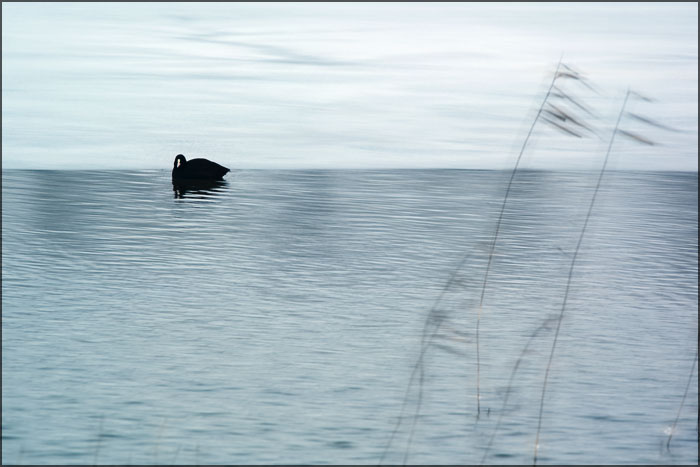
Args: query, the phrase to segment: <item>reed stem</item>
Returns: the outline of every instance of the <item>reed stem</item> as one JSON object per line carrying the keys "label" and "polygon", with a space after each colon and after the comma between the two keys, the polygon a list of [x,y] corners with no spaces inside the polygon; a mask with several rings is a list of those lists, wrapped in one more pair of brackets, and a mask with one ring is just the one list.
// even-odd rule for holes
{"label": "reed stem", "polygon": [[685,391],[680,404],[678,412],[670,431],[668,439],[666,445],[667,450],[670,450],[670,444],[683,407],[685,400],[686,399],[695,369],[696,364],[698,359],[698,351],[696,346],[696,352],[691,369]]}
{"label": "reed stem", "polygon": [[477,369],[476,373],[477,405],[477,419],[480,414],[480,345],[479,336],[480,322],[489,274],[494,252],[507,202],[514,178],[518,169],[522,156],[536,124],[552,91],[562,63],[561,57],[555,71],[550,85],[534,120],[523,143],[514,167],[511,173],[505,194],[497,222],[493,239],[490,246],[488,260],[481,292],[477,317],[475,338],[476,342],[476,351]]}
{"label": "reed stem", "polygon": [[[443,297],[457,279],[457,275],[472,254],[468,252],[461,259],[435,301],[425,321],[421,341],[421,349],[417,361],[413,368],[406,390],[399,417],[396,423],[379,461],[379,465],[382,465],[403,421],[406,408],[411,388],[418,372],[420,371],[419,386],[419,404],[414,415],[414,421],[409,438],[409,442],[406,449],[409,449],[413,434],[413,430],[415,426],[415,419],[417,418],[422,398],[423,369],[422,366],[425,355],[433,339],[438,332],[442,324],[442,318],[437,318],[434,330],[430,334],[428,331],[429,326],[438,311],[438,307]],[[407,453],[404,457],[405,464]]]}
{"label": "reed stem", "polygon": [[588,210],[572,259],[569,272],[562,307],[558,319],[554,337],[545,373],[540,401],[537,430],[534,449],[533,465],[537,465],[538,452],[544,401],[548,379],[561,325],[567,302],[576,261],[594,205],[606,168],[613,143],[619,127],[620,122],[630,94],[630,90],[628,89],[613,132],[609,144],[603,164],[599,174],[596,186],[590,202]]}

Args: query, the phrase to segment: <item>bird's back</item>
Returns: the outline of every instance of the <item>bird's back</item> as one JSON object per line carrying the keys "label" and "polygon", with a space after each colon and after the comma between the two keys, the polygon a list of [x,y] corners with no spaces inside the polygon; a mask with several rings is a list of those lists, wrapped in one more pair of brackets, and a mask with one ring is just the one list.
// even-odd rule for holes
{"label": "bird's back", "polygon": [[178,171],[177,169],[173,172],[174,177],[189,179],[198,179],[202,180],[217,179],[221,178],[231,170],[215,162],[202,158],[196,158],[186,161]]}

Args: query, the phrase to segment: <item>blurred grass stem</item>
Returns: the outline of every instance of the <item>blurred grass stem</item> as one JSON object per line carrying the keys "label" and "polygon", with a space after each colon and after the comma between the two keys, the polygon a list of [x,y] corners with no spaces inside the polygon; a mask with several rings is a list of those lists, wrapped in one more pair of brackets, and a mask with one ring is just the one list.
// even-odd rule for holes
{"label": "blurred grass stem", "polygon": [[529,141],[538,120],[543,111],[557,79],[560,75],[559,70],[563,64],[561,57],[553,76],[551,83],[535,117],[522,146],[510,176],[496,226],[494,235],[489,250],[488,260],[481,291],[477,317],[476,330],[476,349],[477,371],[476,377],[477,419],[481,413],[480,403],[480,347],[479,334],[480,322],[489,274],[500,229],[505,209],[513,182],[525,149]]}
{"label": "blurred grass stem", "polygon": [[548,379],[561,325],[567,302],[576,261],[594,205],[606,169],[610,154],[619,126],[625,108],[630,94],[630,90],[628,90],[625,96],[624,101],[611,137],[601,170],[600,171],[595,189],[591,199],[586,217],[572,258],[563,301],[556,328],[546,369],[542,388],[538,419],[538,423],[534,449],[533,465],[537,464],[544,401]]}
{"label": "blurred grass stem", "polygon": [[666,445],[667,450],[670,450],[670,444],[683,407],[686,399],[695,369],[698,357],[698,351],[696,346],[696,352],[691,369],[685,391],[680,404],[678,412],[670,431],[668,439]]}

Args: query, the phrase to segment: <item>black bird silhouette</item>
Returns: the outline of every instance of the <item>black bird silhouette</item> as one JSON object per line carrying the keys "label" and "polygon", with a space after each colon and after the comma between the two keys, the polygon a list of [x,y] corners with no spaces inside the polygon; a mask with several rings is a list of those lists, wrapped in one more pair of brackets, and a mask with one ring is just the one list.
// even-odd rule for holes
{"label": "black bird silhouette", "polygon": [[231,170],[219,164],[203,158],[197,158],[187,161],[184,155],[180,154],[175,157],[174,166],[172,172],[172,179],[173,183],[208,181],[222,180],[224,175]]}

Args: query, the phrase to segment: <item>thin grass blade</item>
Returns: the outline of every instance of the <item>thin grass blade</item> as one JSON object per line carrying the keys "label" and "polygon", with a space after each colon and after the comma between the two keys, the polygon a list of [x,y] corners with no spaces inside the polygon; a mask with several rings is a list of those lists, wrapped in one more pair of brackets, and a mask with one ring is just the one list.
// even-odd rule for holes
{"label": "thin grass blade", "polygon": [[563,132],[570,135],[580,138],[583,136],[570,129],[558,123],[543,116],[542,119],[547,123],[548,123]]}
{"label": "thin grass blade", "polygon": [[670,131],[676,132],[680,132],[680,130],[673,128],[651,119],[631,112],[627,112],[626,115],[637,120],[652,126]]}
{"label": "thin grass blade", "polygon": [[641,100],[648,102],[652,102],[656,101],[654,99],[641,94],[641,93],[634,91],[629,91],[631,97],[632,96],[633,96]]}
{"label": "thin grass blade", "polygon": [[560,98],[570,101],[573,104],[593,117],[595,116],[593,112],[585,106],[559,88],[555,86],[555,91],[552,96]]}
{"label": "thin grass blade", "polygon": [[635,133],[619,129],[618,128],[618,132],[622,135],[639,142],[643,144],[649,145],[652,146],[656,144],[654,142]]}
{"label": "thin grass blade", "polygon": [[548,104],[555,112],[566,120],[570,121],[576,125],[589,131],[593,132],[592,128],[570,115],[572,114],[566,112],[553,104],[549,103]]}

